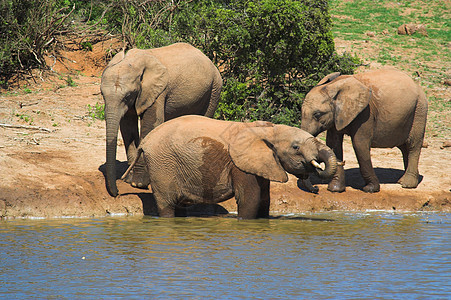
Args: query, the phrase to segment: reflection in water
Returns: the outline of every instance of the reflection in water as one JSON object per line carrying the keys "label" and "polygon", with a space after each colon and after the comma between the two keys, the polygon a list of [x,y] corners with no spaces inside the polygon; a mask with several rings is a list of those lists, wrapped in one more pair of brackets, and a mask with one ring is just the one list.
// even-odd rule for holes
{"label": "reflection in water", "polygon": [[125,217],[121,218],[5,221],[0,223],[0,294],[7,298],[177,298],[265,299],[324,298],[451,298],[450,268],[451,254],[451,214],[357,214],[333,213],[291,218],[287,217],[252,221],[239,221],[234,217],[212,218],[179,218],[169,219],[146,217]]}

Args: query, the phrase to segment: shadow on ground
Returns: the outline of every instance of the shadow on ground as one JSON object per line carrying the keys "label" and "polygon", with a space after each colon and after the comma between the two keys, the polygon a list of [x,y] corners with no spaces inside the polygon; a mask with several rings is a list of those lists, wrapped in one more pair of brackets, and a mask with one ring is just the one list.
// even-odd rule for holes
{"label": "shadow on ground", "polygon": [[[380,184],[396,184],[403,175],[405,171],[404,170],[389,168],[374,168],[375,173],[379,180]],[[359,168],[345,169],[345,174],[346,186],[361,190],[365,185],[364,181]],[[324,180],[314,175],[310,176],[310,180],[313,185],[318,184],[326,184],[330,181]],[[307,191],[300,183],[298,185],[302,190]],[[420,174],[419,183],[423,180],[423,176]]]}

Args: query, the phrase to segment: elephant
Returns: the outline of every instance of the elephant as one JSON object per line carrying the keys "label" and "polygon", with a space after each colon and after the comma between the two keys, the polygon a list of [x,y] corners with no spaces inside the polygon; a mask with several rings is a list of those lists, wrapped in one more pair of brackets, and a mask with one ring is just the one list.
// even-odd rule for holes
{"label": "elephant", "polygon": [[[287,172],[301,178],[311,172],[317,173],[320,177],[329,178],[333,176],[336,170],[336,158],[331,149],[303,130],[285,125],[276,125],[262,120],[248,123],[218,120],[196,115],[187,115],[165,122],[147,135],[142,141],[138,149],[138,157],[142,152],[145,159],[159,216],[164,217],[174,217],[176,207],[181,204],[218,203],[236,197],[238,218],[243,219],[265,218],[269,217],[270,197],[270,181],[288,182]],[[138,159],[137,157],[124,174],[124,178]]]}
{"label": "elephant", "polygon": [[[101,80],[101,91],[105,104],[106,134],[106,183],[108,191],[112,196],[118,196],[116,181],[116,159],[118,128],[120,128],[129,165],[136,157],[138,144],[150,131],[165,121],[187,114],[195,114],[213,117],[219,101],[222,84],[222,79],[218,70],[208,57],[204,55],[201,51],[186,43],[177,43],[164,47],[145,50],[137,49],[131,49],[126,54],[122,51],[115,55],[104,70]],[[134,187],[147,188],[149,181],[144,163],[141,159],[136,165],[134,169],[125,180]]]}
{"label": "elephant", "polygon": [[355,154],[359,164],[360,172],[365,182],[364,192],[372,193],[380,191],[380,184],[372,165],[370,153],[370,148],[389,148],[398,147],[402,153],[405,172],[398,182],[404,188],[416,188],[419,183],[419,176],[418,165],[425,132],[428,106],[427,99],[421,87],[417,84],[407,75],[399,70],[386,68],[353,75],[342,75],[338,73],[332,73],[323,78],[306,96],[302,105],[302,113],[301,128],[314,136],[326,130],[326,145],[332,148],[337,158],[338,164],[337,172],[329,183],[328,190],[335,192],[344,192],[346,185],[345,180],[343,154],[343,134],[350,135]]}

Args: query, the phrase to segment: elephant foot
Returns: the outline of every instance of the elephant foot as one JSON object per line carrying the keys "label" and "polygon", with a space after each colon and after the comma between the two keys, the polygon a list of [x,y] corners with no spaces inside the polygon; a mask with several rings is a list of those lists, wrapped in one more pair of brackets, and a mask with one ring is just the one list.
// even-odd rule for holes
{"label": "elephant foot", "polygon": [[133,170],[124,178],[124,182],[128,183],[129,184],[133,183],[132,182],[133,174]]}
{"label": "elephant foot", "polygon": [[380,191],[380,184],[378,183],[370,183],[363,187],[363,191],[367,193],[375,193]]}
{"label": "elephant foot", "polygon": [[332,192],[336,192],[340,193],[345,191],[346,189],[345,184],[342,184],[337,181],[334,180],[330,182],[327,189]]}
{"label": "elephant foot", "polygon": [[131,181],[130,185],[136,188],[147,189],[150,183],[150,179],[147,177],[142,178],[142,177],[140,178],[136,178],[138,179],[133,178]]}
{"label": "elephant foot", "polygon": [[308,178],[306,179],[301,179],[301,182],[304,188],[311,193],[313,193],[318,194],[319,190],[320,189],[316,186],[313,186],[310,180]]}
{"label": "elephant foot", "polygon": [[415,188],[417,187],[419,182],[418,177],[420,176],[417,176],[405,173],[398,181],[398,183],[404,188]]}
{"label": "elephant foot", "polygon": [[340,193],[345,191],[346,187],[345,180],[345,175],[344,171],[343,164],[339,166],[338,165],[336,173],[331,181],[328,186],[328,190],[332,192],[336,192]]}
{"label": "elephant foot", "polygon": [[135,183],[137,182],[133,182],[129,183],[132,184],[130,185],[136,188],[147,189],[149,184],[141,183],[142,182]]}
{"label": "elephant foot", "polygon": [[133,172],[133,171],[129,173],[129,175],[123,180],[132,186],[136,188],[147,189],[150,183],[150,179],[148,175],[147,174],[143,175],[139,175]]}

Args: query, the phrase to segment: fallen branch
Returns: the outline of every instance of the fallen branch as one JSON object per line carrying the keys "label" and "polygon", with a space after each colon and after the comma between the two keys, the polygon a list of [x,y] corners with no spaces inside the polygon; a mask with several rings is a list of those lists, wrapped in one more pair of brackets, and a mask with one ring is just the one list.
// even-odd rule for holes
{"label": "fallen branch", "polygon": [[35,101],[37,102],[23,103],[21,102],[19,103],[19,107],[22,108],[26,106],[30,106],[34,105],[39,104],[39,101]]}
{"label": "fallen branch", "polygon": [[0,127],[11,128],[19,128],[31,130],[35,130],[47,132],[51,133],[52,131],[52,130],[42,127],[35,126],[23,125],[15,125],[3,123],[0,123]]}

